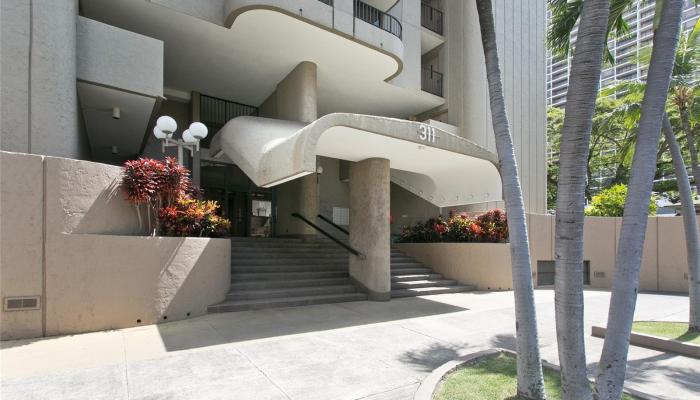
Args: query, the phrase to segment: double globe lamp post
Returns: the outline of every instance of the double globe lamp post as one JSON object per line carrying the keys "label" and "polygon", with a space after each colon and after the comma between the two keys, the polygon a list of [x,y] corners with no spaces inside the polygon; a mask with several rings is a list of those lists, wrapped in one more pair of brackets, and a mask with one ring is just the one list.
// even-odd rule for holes
{"label": "double globe lamp post", "polygon": [[162,141],[162,150],[165,154],[166,147],[177,147],[178,151],[178,163],[184,166],[184,149],[189,150],[190,154],[194,157],[195,151],[199,151],[199,147],[200,141],[206,138],[208,133],[207,127],[202,122],[194,122],[190,124],[189,128],[182,132],[181,139],[174,139],[173,137],[177,129],[177,123],[171,116],[162,116],[157,119],[156,124],[153,130],[153,134],[157,139]]}

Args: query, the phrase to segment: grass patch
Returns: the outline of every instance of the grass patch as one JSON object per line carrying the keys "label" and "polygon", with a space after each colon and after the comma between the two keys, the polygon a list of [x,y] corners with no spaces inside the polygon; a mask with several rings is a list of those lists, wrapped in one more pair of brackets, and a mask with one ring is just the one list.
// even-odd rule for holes
{"label": "grass patch", "polygon": [[[516,363],[513,357],[502,354],[496,357],[460,369],[447,376],[440,386],[435,396],[435,400],[516,400]],[[560,377],[558,372],[544,368],[544,374],[545,388],[548,400],[562,399]],[[622,399],[633,400],[633,397],[624,394]]]}
{"label": "grass patch", "polygon": [[700,332],[688,332],[688,323],[676,322],[654,321],[643,321],[641,322],[634,322],[632,328],[633,332],[652,335],[677,340],[683,342],[687,342],[696,344],[700,344]]}

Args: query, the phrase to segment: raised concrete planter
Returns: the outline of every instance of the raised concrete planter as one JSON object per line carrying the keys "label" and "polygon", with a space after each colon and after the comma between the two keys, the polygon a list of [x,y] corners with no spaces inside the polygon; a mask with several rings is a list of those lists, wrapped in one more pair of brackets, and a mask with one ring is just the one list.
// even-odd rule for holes
{"label": "raised concrete planter", "polygon": [[[698,345],[652,335],[632,332],[630,336],[630,343],[637,346],[644,347],[665,352],[674,352],[686,356],[696,358],[700,358],[700,345]],[[606,328],[597,326],[593,326],[591,335],[595,337],[604,338],[606,333]]]}
{"label": "raised concrete planter", "polygon": [[[439,388],[445,377],[461,368],[487,360],[498,356],[504,354],[514,358],[518,355],[510,350],[499,348],[494,348],[470,354],[445,363],[436,369],[424,379],[414,396],[414,400],[432,400],[434,395],[437,393]],[[654,397],[632,389],[625,388],[624,392],[631,395],[640,400],[652,400]],[[542,362],[543,368],[552,370],[559,372],[561,367],[543,360]]]}

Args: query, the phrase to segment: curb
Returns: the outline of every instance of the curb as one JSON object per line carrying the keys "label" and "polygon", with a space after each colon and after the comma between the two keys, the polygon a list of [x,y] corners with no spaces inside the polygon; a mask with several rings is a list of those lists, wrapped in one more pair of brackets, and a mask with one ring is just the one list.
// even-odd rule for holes
{"label": "curb", "polygon": [[[700,358],[700,345],[692,344],[675,340],[652,335],[632,332],[630,335],[630,344],[655,350],[665,352],[673,352],[685,356],[695,358]],[[607,330],[606,328],[598,326],[592,326],[591,335],[595,337],[604,338]]]}
{"label": "curb", "polygon": [[[433,397],[439,387],[445,376],[467,365],[499,356],[501,353],[516,358],[516,352],[507,349],[499,348],[493,348],[466,355],[447,362],[434,370],[422,381],[418,389],[414,395],[413,400],[433,400]],[[623,392],[633,396],[640,400],[655,400],[659,398],[642,392],[624,387]],[[561,367],[542,359],[542,367],[559,372]],[[594,381],[589,379],[592,383]]]}

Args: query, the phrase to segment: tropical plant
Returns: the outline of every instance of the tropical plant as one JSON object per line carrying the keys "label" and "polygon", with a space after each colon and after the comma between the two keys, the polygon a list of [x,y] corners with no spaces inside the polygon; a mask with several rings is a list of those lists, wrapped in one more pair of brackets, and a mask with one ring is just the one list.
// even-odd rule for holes
{"label": "tropical plant", "polygon": [[230,222],[226,219],[221,217],[216,214],[219,206],[215,201],[204,201],[182,196],[172,204],[159,210],[159,217],[162,236],[190,236],[219,237],[226,236],[230,228]]}
{"label": "tropical plant", "polygon": [[412,225],[404,226],[401,233],[397,238],[396,242],[412,243],[459,242],[480,242],[503,243],[508,241],[508,226],[505,212],[499,209],[494,209],[470,218],[466,213],[457,213],[451,212],[449,217],[445,219],[441,216],[431,218],[424,222]]}
{"label": "tropical plant", "polygon": [[592,395],[587,377],[583,324],[583,236],[584,211],[590,149],[590,138],[604,52],[610,27],[621,19],[620,30],[626,26],[621,17],[622,9],[613,7],[608,0],[571,1],[565,0],[550,0],[550,9],[552,16],[548,37],[548,42],[551,49],[568,58],[570,47],[570,34],[578,22],[578,36],[571,63],[571,69],[560,149],[556,207],[555,244],[555,310],[557,339],[562,378],[562,392],[565,399],[590,399]]}
{"label": "tropical plant", "polygon": [[[591,203],[585,208],[585,216],[610,217],[622,217],[624,212],[624,206],[627,194],[627,186],[623,184],[616,184],[602,191],[597,195],[593,196]],[[652,196],[649,202],[649,215],[655,215],[657,207],[655,200]]]}
{"label": "tropical plant", "polygon": [[476,0],[488,85],[492,125],[494,133],[497,152],[499,157],[503,191],[509,226],[512,275],[515,303],[517,363],[517,396],[530,399],[545,399],[545,394],[541,358],[539,348],[529,243],[524,204],[511,132],[505,105],[492,6],[492,0]]}
{"label": "tropical plant", "polygon": [[201,191],[191,183],[188,169],[181,165],[173,157],[166,157],[163,161],[147,158],[142,158],[125,162],[123,166],[121,185],[126,195],[126,199],[136,207],[140,225],[142,225],[140,207],[145,206],[147,210],[149,234],[154,235],[159,234],[167,236],[224,236],[230,226],[229,221],[216,215],[218,205],[214,202],[206,202],[195,199]]}
{"label": "tropical plant", "polygon": [[665,106],[670,84],[680,27],[684,0],[666,0],[657,2],[657,24],[653,40],[653,47],[638,127],[638,131],[624,211],[624,215],[620,232],[606,334],[600,360],[598,364],[595,388],[596,397],[604,400],[620,398],[624,382],[631,329],[637,295],[639,288],[639,273],[648,217],[648,205],[651,194],[656,166],[657,148]]}

